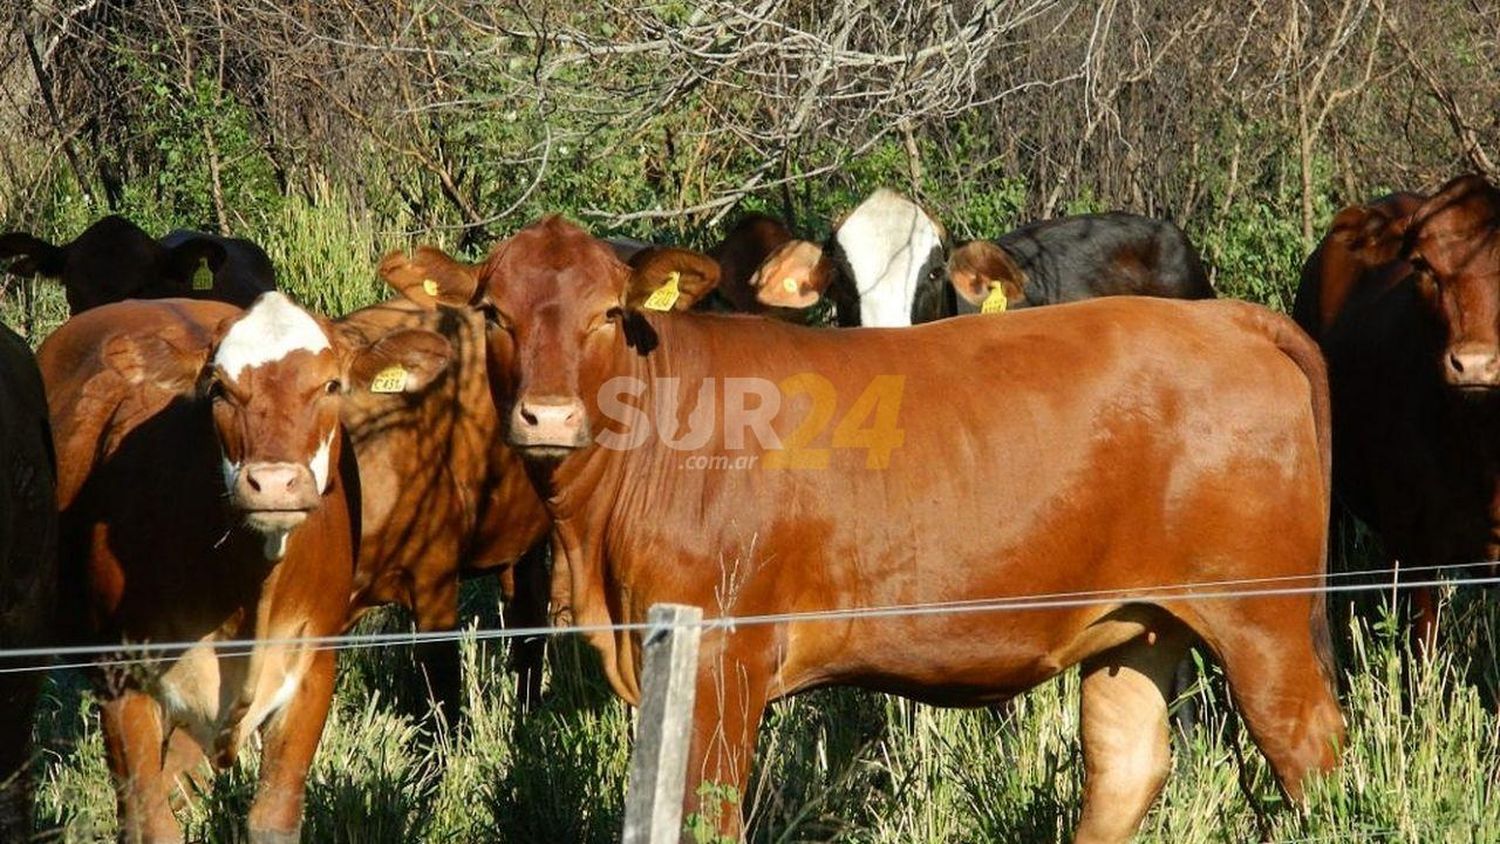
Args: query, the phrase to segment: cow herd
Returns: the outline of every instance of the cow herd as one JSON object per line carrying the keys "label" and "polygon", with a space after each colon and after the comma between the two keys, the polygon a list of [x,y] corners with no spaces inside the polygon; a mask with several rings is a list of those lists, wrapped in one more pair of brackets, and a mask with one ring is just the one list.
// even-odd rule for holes
{"label": "cow herd", "polygon": [[[254,243],[180,231],[157,241],[124,219],[108,216],[62,248],[21,232],[0,236],[11,271],[60,278],[73,316],[30,354],[20,337],[0,332],[0,646],[79,644],[109,647],[91,671],[125,841],[182,841],[174,810],[259,734],[263,763],[247,826],[251,842],[297,841],[306,779],[332,699],[335,652],[309,640],[345,632],[372,606],[404,605],[422,630],[454,629],[461,578],[499,573],[509,625],[582,624],[617,695],[640,699],[640,623],[656,602],[697,604],[710,616],[765,620],[704,631],[688,777],[745,790],[764,707],[805,689],[848,684],[959,707],[1000,703],[1076,665],[1082,670],[1081,743],[1088,773],[1076,841],[1125,841],[1135,832],[1170,771],[1167,713],[1175,670],[1189,646],[1202,645],[1224,669],[1236,707],[1287,795],[1299,799],[1308,775],[1335,767],[1344,736],[1324,594],[1331,501],[1337,498],[1380,534],[1395,566],[1462,565],[1500,557],[1500,491],[1495,484],[1500,376],[1500,192],[1478,175],[1458,177],[1429,196],[1403,193],[1342,211],[1304,269],[1293,320],[1252,304],[1217,299],[1188,238],[1171,223],[1118,212],[1038,222],[992,240],[954,244],[927,209],[892,191],[875,191],[817,244],[768,216],[747,215],[709,252],[596,236],[555,215],[515,232],[474,265],[430,247],[388,254],[377,269],[398,296],[335,319],[309,312],[275,289],[273,265]],[[29,830],[29,732],[39,673],[0,673],[0,776],[10,773],[0,830]],[[422,659],[435,700],[457,714],[457,653],[441,646]],[[523,702],[541,695],[542,644],[523,640],[512,652]],[[1094,596],[1006,611],[931,611],[1029,595]],[[1291,587],[1229,595],[1193,585],[1270,581]],[[1430,645],[1436,610],[1423,592],[1416,637]],[[741,831],[737,809],[711,807],[726,835]],[[724,792],[688,788],[693,810]],[[926,612],[866,614],[835,610],[926,607]],[[192,644],[163,655],[146,649],[162,641]]]}

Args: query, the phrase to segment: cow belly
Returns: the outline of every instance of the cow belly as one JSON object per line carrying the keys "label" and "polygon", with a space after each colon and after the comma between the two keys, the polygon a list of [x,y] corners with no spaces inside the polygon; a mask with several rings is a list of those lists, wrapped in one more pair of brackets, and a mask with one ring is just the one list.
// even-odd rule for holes
{"label": "cow belly", "polygon": [[788,636],[788,658],[779,675],[785,694],[828,683],[849,683],[938,705],[977,706],[1008,699],[1053,677],[1082,660],[1172,624],[1161,611],[1144,605],[1094,607],[1069,611],[980,612],[961,620],[933,617],[877,619],[850,624],[844,634],[831,638],[826,624],[795,625]]}

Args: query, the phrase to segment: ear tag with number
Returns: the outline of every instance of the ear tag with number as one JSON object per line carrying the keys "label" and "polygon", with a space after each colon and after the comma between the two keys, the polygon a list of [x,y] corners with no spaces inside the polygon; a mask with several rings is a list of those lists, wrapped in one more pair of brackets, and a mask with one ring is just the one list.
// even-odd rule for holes
{"label": "ear tag with number", "polygon": [[645,300],[644,305],[646,309],[658,311],[670,311],[676,303],[680,296],[679,284],[680,280],[680,272],[674,271],[668,274],[666,283],[655,291]]}
{"label": "ear tag with number", "polygon": [[980,312],[984,314],[1002,313],[1007,310],[1008,302],[1001,282],[989,282],[990,292],[981,303]]}
{"label": "ear tag with number", "polygon": [[399,364],[393,364],[378,372],[371,381],[370,392],[375,393],[398,393],[404,391],[408,373],[406,369]]}
{"label": "ear tag with number", "polygon": [[424,292],[430,297],[437,298],[439,291],[439,286],[434,280],[429,278],[422,281],[421,285]]}
{"label": "ear tag with number", "polygon": [[191,281],[191,290],[203,291],[212,289],[214,280],[212,271],[208,266],[206,258],[200,258],[198,266],[194,272]]}

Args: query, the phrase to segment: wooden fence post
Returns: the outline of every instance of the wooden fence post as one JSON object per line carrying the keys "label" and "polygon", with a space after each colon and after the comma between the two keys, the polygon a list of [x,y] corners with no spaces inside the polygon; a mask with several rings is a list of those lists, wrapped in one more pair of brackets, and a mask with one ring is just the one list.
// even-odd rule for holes
{"label": "wooden fence post", "polygon": [[655,604],[648,611],[649,628],[644,637],[642,663],[642,690],[626,802],[623,844],[677,844],[681,836],[687,757],[691,738],[702,613],[699,607],[674,604]]}

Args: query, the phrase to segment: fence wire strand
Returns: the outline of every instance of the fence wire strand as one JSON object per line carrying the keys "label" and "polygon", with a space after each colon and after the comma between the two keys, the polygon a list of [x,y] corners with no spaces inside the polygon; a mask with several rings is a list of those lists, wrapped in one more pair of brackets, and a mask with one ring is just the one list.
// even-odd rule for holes
{"label": "fence wire strand", "polygon": [[[828,622],[923,616],[1074,609],[1133,602],[1166,603],[1194,600],[1223,600],[1319,594],[1362,593],[1452,586],[1484,586],[1500,584],[1500,576],[1455,579],[1392,580],[1396,569],[1380,568],[1349,571],[1232,579],[1102,590],[1086,590],[984,598],[704,618],[692,626],[709,631],[770,624]],[[625,622],[604,624],[387,633],[356,633],[322,636],[122,643],[0,649],[0,661],[39,660],[25,665],[0,666],[0,674],[94,667],[98,668],[169,661],[193,649],[212,648],[220,657],[247,656],[257,647],[299,647],[313,651],[405,646],[434,643],[540,638],[559,635],[646,632],[658,626],[649,622]],[[1402,566],[1398,574],[1493,567],[1495,563],[1487,561],[1443,566]],[[1356,577],[1385,577],[1373,582],[1274,586],[1264,585],[1352,578]],[[101,657],[65,662],[64,657]]]}

